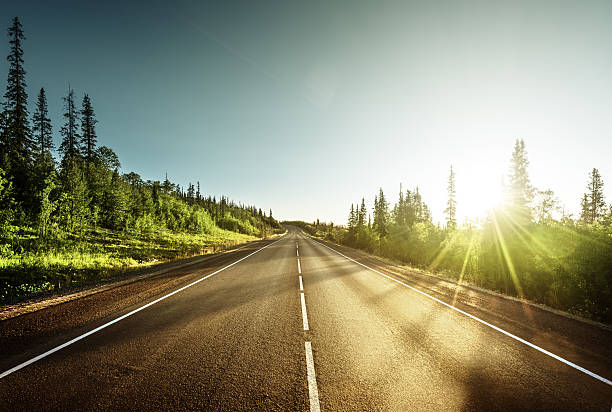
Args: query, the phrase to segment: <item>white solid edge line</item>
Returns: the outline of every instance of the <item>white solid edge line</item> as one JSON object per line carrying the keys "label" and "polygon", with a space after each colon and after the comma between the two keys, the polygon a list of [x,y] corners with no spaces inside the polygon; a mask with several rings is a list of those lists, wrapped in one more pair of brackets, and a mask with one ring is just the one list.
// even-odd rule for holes
{"label": "white solid edge line", "polygon": [[301,270],[300,260],[299,258],[297,259],[298,273],[300,274],[302,273]]}
{"label": "white solid edge line", "polygon": [[300,291],[303,291],[303,282],[301,274],[299,277],[299,285]]}
{"label": "white solid edge line", "polygon": [[132,315],[149,307],[192,286],[215,275],[255,254],[264,249],[282,240],[280,239],[263,247],[232,263],[191,283],[155,300],[98,327],[77,337],[51,349],[29,360],[1,373],[0,378],[1,379],[12,373],[21,369],[46,357],[68,346],[93,334]]}
{"label": "white solid edge line", "polygon": [[305,343],[306,362],[307,366],[307,373],[308,387],[310,402],[310,412],[319,412],[320,410],[318,391],[312,351],[311,342],[307,341]]}
{"label": "white solid edge line", "polygon": [[553,358],[600,381],[608,385],[612,386],[612,381],[609,380],[574,363],[563,358],[536,345],[502,329],[475,316],[447,303],[428,294],[418,289],[379,271],[357,261],[318,241],[313,239],[316,242],[345,258],[359,265],[408,288],[441,304],[468,317],[489,327],[536,350]]}
{"label": "white solid edge line", "polygon": [[309,329],[309,325],[307,316],[305,300],[304,293],[300,293],[302,313],[303,325],[303,329],[306,331],[310,330]]}

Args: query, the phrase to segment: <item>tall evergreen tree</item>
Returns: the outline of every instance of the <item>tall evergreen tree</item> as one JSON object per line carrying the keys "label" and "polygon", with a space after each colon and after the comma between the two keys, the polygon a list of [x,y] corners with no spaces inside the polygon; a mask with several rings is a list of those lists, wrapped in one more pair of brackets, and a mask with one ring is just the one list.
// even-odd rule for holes
{"label": "tall evergreen tree", "polygon": [[581,206],[582,206],[581,219],[586,223],[590,224],[601,221],[604,217],[606,213],[606,205],[603,192],[603,181],[599,172],[595,167],[589,175],[589,181],[587,187],[587,191],[584,195]]}
{"label": "tall evergreen tree", "polygon": [[447,208],[444,210],[447,215],[447,228],[453,230],[457,227],[456,216],[456,196],[455,177],[455,173],[451,164],[450,170],[447,189],[448,193]]}
{"label": "tall evergreen tree", "polygon": [[361,206],[358,210],[357,215],[357,226],[360,228],[365,226],[366,225],[367,211],[364,198],[362,198]]}
{"label": "tall evergreen tree", "polygon": [[3,113],[3,128],[0,135],[0,165],[8,174],[8,178],[13,182],[16,199],[22,202],[28,199],[28,181],[32,157],[32,147],[31,132],[28,119],[27,98],[22,43],[25,38],[22,27],[18,17],[14,17],[12,26],[8,30],[10,49],[7,59],[9,63],[9,68]]}
{"label": "tall evergreen tree", "polygon": [[514,149],[512,156],[509,178],[509,190],[508,192],[511,217],[515,224],[525,224],[531,221],[531,212],[530,203],[533,199],[533,195],[534,191],[531,185],[527,169],[529,164],[525,147],[525,142],[521,139],[516,139]]}
{"label": "tall evergreen tree", "polygon": [[387,235],[388,231],[387,224],[388,226],[388,218],[389,214],[388,209],[388,203],[385,198],[382,188],[380,187],[378,196],[375,199],[374,215],[373,220],[374,229],[378,234],[381,239]]}
{"label": "tall evergreen tree", "polygon": [[96,136],[95,126],[97,122],[91,100],[88,94],[85,94],[82,101],[81,118],[81,123],[82,149],[83,155],[87,163],[89,164],[93,161],[96,154],[97,134]]}
{"label": "tall evergreen tree", "polygon": [[351,207],[348,220],[348,227],[349,231],[353,231],[355,229],[357,222],[357,218],[354,206],[355,205],[351,204]]}
{"label": "tall evergreen tree", "polygon": [[590,206],[589,198],[587,194],[585,193],[582,198],[581,201],[581,208],[580,221],[587,224],[592,223],[591,219]]}
{"label": "tall evergreen tree", "polygon": [[37,100],[35,109],[32,120],[32,128],[35,146],[37,154],[40,157],[49,152],[54,148],[52,137],[52,131],[51,120],[48,116],[48,108],[46,94],[44,88],[41,87]]}
{"label": "tall evergreen tree", "polygon": [[59,149],[63,156],[62,163],[64,163],[69,160],[73,160],[80,156],[80,150],[81,138],[77,129],[77,120],[78,114],[75,108],[73,90],[69,88],[68,93],[63,99],[65,112],[64,114],[65,122],[63,127],[61,128],[60,133],[62,136],[62,141]]}

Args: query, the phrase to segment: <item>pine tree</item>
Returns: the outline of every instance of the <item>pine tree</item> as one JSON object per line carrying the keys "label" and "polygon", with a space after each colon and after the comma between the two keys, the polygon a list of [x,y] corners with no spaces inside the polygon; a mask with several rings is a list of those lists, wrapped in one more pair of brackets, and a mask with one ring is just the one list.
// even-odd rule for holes
{"label": "pine tree", "polygon": [[388,231],[387,227],[388,219],[388,203],[385,198],[382,188],[380,188],[379,193],[377,197],[375,197],[375,204],[373,221],[374,229],[378,234],[381,239],[387,235]]}
{"label": "pine tree", "polygon": [[81,118],[81,129],[83,149],[83,154],[86,162],[89,164],[94,160],[96,154],[97,134],[96,136],[95,126],[98,121],[95,119],[95,115],[90,97],[86,94],[85,94],[82,101]]}
{"label": "pine tree", "polygon": [[591,219],[590,206],[589,198],[586,192],[581,200],[581,208],[580,221],[583,223],[588,224],[592,223]]}
{"label": "pine tree", "polygon": [[63,99],[65,111],[64,115],[65,123],[60,132],[63,138],[59,150],[63,154],[62,163],[63,164],[70,160],[73,160],[80,156],[80,142],[81,144],[80,136],[77,129],[77,112],[75,108],[73,91],[70,87],[68,93]]}
{"label": "pine tree", "polygon": [[28,190],[28,184],[30,168],[32,161],[32,144],[27,105],[27,98],[22,43],[25,38],[19,18],[15,17],[12,25],[8,31],[10,50],[8,57],[9,69],[2,118],[3,127],[0,136],[0,165],[7,173],[7,178],[12,182],[16,200],[20,202],[26,201],[30,198]]}
{"label": "pine tree", "polygon": [[357,218],[353,203],[352,205],[351,203],[351,207],[348,220],[348,228],[351,232],[355,229],[357,222]]}
{"label": "pine tree", "polygon": [[606,205],[603,192],[603,181],[599,172],[595,167],[589,175],[590,180],[587,186],[587,192],[584,196],[582,206],[584,217],[583,221],[590,224],[601,221],[604,217],[606,213]]}
{"label": "pine tree", "polygon": [[512,156],[509,178],[509,203],[511,218],[515,224],[522,225],[531,222],[532,212],[529,205],[533,198],[534,191],[531,185],[527,169],[529,162],[527,156],[524,141],[516,139],[514,149]]}
{"label": "pine tree", "polygon": [[455,229],[457,225],[456,218],[456,198],[455,177],[455,173],[451,164],[447,187],[448,195],[447,208],[444,210],[447,215],[447,228],[451,230]]}
{"label": "pine tree", "polygon": [[36,105],[32,120],[32,129],[36,151],[38,156],[41,157],[46,153],[50,153],[54,146],[52,138],[52,130],[51,121],[48,115],[48,108],[46,96],[44,88],[41,88],[38,96]]}
{"label": "pine tree", "polygon": [[189,199],[193,199],[195,196],[195,189],[194,185],[190,182],[189,181],[188,187],[187,194],[186,194]]}
{"label": "pine tree", "polygon": [[364,198],[362,198],[361,206],[358,210],[357,215],[357,227],[361,228],[365,226],[366,223],[367,211]]}

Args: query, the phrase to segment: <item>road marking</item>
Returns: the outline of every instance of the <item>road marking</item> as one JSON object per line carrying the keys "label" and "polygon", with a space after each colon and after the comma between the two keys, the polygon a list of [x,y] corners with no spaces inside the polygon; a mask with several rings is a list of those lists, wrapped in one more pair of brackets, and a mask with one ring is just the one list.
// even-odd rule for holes
{"label": "road marking", "polygon": [[298,273],[300,274],[302,273],[301,270],[300,260],[299,258],[297,259]]}
{"label": "road marking", "polygon": [[299,277],[299,283],[300,291],[303,291],[303,282],[301,274]]}
{"label": "road marking", "polygon": [[505,335],[534,349],[559,361],[602,382],[608,385],[612,386],[612,381],[609,380],[574,363],[561,357],[538,346],[496,326],[479,318],[456,307],[451,305],[397,279],[359,262],[318,241],[313,239],[314,241],[331,250],[341,256],[388,279],[393,281],[414,291],[439,303],[478,322],[487,326]]}
{"label": "road marking", "polygon": [[1,379],[12,373],[40,360],[60,350],[97,332],[126,318],[151,306],[161,301],[203,281],[229,268],[253,255],[270,246],[284,239],[280,239],[263,247],[218,270],[199,279],[170,293],[157,299],[134,310],[102,325],[71,340],[66,342],[35,357],[12,368],[1,373],[0,378]]}
{"label": "road marking", "polygon": [[306,362],[307,366],[307,374],[308,386],[310,402],[310,412],[319,412],[320,410],[318,391],[312,351],[311,342],[307,341],[305,343]]}
{"label": "road marking", "polygon": [[299,249],[296,248],[296,254],[299,258]]}
{"label": "road marking", "polygon": [[307,316],[305,300],[304,293],[300,293],[301,303],[302,312],[303,326],[304,331],[308,331],[309,329],[309,325]]}

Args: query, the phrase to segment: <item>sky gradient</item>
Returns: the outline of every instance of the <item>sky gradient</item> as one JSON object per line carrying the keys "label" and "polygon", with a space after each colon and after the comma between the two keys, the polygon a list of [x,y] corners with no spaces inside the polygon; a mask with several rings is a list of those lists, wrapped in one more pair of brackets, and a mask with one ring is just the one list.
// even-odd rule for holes
{"label": "sky gradient", "polygon": [[[515,138],[526,140],[532,183],[539,189],[552,189],[569,211],[577,215],[589,172],[594,166],[602,172],[607,203],[612,199],[612,1],[565,2],[561,1],[337,2],[124,2],[36,2],[24,1],[3,5],[1,23],[6,30],[15,14],[21,18],[27,40],[23,43],[30,107],[41,86],[46,88],[56,141],[59,146],[63,96],[70,83],[80,101],[85,91],[91,96],[98,119],[99,144],[110,146],[120,157],[123,172],[136,171],[145,179],[162,180],[167,171],[169,179],[182,185],[200,180],[203,192],[274,210],[276,218],[345,222],[351,204],[365,196],[369,208],[379,186],[395,202],[401,181],[405,189],[418,186],[436,221],[443,219],[449,165],[457,172],[458,215],[475,217],[491,203],[507,170]],[[0,61],[0,87],[5,91],[7,62]],[[8,55],[8,38],[3,44],[0,54]]]}

